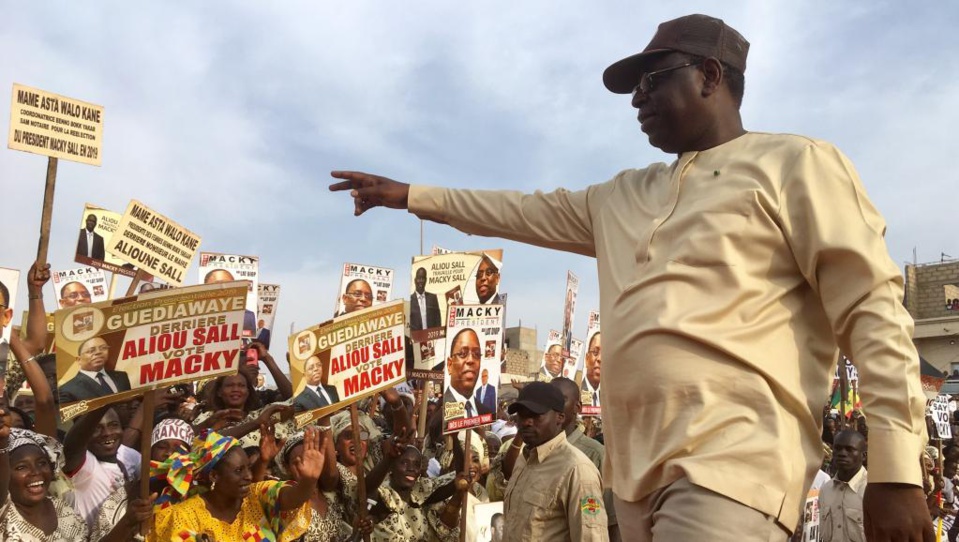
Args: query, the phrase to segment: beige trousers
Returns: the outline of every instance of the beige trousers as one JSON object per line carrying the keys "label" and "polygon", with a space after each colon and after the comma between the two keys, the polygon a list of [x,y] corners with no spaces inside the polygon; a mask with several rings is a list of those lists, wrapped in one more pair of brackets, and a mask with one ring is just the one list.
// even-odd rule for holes
{"label": "beige trousers", "polygon": [[623,542],[785,542],[789,534],[772,517],[715,492],[692,484],[685,477],[666,487],[658,490],[638,502],[627,502],[613,496]]}

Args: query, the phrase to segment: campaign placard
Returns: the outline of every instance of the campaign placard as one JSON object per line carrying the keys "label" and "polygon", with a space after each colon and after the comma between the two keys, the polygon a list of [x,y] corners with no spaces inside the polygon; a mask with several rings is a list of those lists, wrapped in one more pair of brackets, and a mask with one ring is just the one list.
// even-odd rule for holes
{"label": "campaign placard", "polygon": [[62,417],[66,420],[104,405],[127,400],[152,389],[235,373],[240,359],[242,322],[246,295],[246,286],[233,284],[212,284],[150,292],[144,299],[137,296],[66,308],[55,312],[56,355],[57,377]]}
{"label": "campaign placard", "polygon": [[255,339],[261,342],[269,349],[271,341],[272,332],[278,306],[278,302],[280,294],[280,285],[259,283],[258,285],[257,308],[257,323]]}
{"label": "campaign placard", "polygon": [[579,281],[577,277],[569,270],[567,276],[566,290],[564,306],[564,312],[562,332],[562,355],[569,356],[572,343],[572,332]]}
{"label": "campaign placard", "polygon": [[[53,349],[55,338],[55,329],[54,327],[55,313],[46,313],[47,339],[43,349],[43,353],[49,353],[53,351]],[[23,341],[27,338],[29,330],[29,311],[22,311],[21,316],[20,337]]]}
{"label": "campaign placard", "polygon": [[929,415],[931,416],[936,427],[938,438],[943,439],[952,439],[952,432],[950,422],[949,399],[949,395],[938,395],[934,400],[930,402],[928,409]]}
{"label": "campaign placard", "polygon": [[[105,248],[107,240],[111,238],[119,225],[121,218],[120,214],[89,203],[86,203],[82,214],[74,261],[82,265],[94,267],[133,278],[137,269],[132,265],[106,252]],[[152,274],[143,280],[152,280]]]}
{"label": "campaign placard", "polygon": [[256,312],[258,308],[258,257],[252,256],[206,252],[201,252],[198,269],[200,283],[205,284],[238,281],[246,281],[248,289],[244,319],[243,337],[249,339],[254,337],[257,325]]}
{"label": "campaign placard", "polygon": [[550,329],[547,334],[547,339],[541,360],[541,365],[537,374],[536,380],[548,382],[555,378],[562,376],[562,371],[564,363],[564,357],[562,351],[562,332]]}
{"label": "campaign placard", "polygon": [[52,286],[57,297],[58,308],[65,308],[104,301],[108,299],[107,282],[103,271],[91,266],[71,269],[54,271],[52,275]]}
{"label": "campaign placard", "polygon": [[807,495],[805,502],[803,514],[802,533],[802,542],[819,542],[820,538],[820,508],[819,489],[811,489]]}
{"label": "campaign placard", "polygon": [[299,412],[295,418],[297,426],[301,427],[388,387],[392,387],[406,381],[403,300],[397,300],[379,306],[341,316],[291,335],[288,343],[294,397],[293,406]]}
{"label": "campaign placard", "polygon": [[581,415],[586,416],[601,416],[601,408],[600,385],[602,355],[600,322],[597,314],[596,319],[590,318],[591,325],[588,329],[584,355],[583,372],[581,386],[581,400],[582,405]]}
{"label": "campaign placard", "polygon": [[583,340],[573,338],[571,342],[570,355],[564,358],[564,363],[562,372],[562,376],[569,379],[574,380],[578,372],[582,371],[582,355],[584,344]]}
{"label": "campaign placard", "polygon": [[8,148],[97,166],[101,166],[102,156],[103,118],[104,110],[102,106],[14,83],[11,104],[11,118],[8,136]]}
{"label": "campaign placard", "polygon": [[[418,378],[440,378],[446,360],[442,358],[445,349],[446,325],[445,316],[450,305],[463,304],[503,304],[505,300],[499,291],[503,251],[498,249],[472,252],[444,252],[428,256],[413,257],[411,273],[411,294],[409,300],[409,315],[411,336],[414,343],[429,343],[421,348],[423,355],[415,356],[414,371],[412,375]],[[427,356],[428,351],[434,354]]]}
{"label": "campaign placard", "polygon": [[353,263],[344,263],[343,271],[334,310],[334,316],[340,316],[372,306],[376,306],[387,302],[391,296],[394,273],[392,269]]}
{"label": "campaign placard", "polygon": [[503,331],[503,305],[487,305],[465,304],[448,307],[446,347],[445,351],[443,407],[444,411],[444,434],[492,423],[496,413]]}
{"label": "campaign placard", "polygon": [[173,285],[182,286],[186,272],[201,242],[200,237],[168,218],[158,213],[136,200],[131,200],[116,230],[106,246],[107,252]]}
{"label": "campaign placard", "polygon": [[9,342],[12,326],[12,320],[16,304],[16,297],[19,281],[20,271],[15,269],[5,268],[0,268],[0,295],[3,299],[0,302],[0,326],[2,326],[2,333],[0,333],[0,368],[5,369],[5,365],[8,358],[9,348]]}

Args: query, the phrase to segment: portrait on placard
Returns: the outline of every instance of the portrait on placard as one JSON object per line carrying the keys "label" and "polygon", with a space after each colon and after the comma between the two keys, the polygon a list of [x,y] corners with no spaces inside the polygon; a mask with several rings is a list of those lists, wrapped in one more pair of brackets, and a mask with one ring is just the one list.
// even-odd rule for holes
{"label": "portrait on placard", "polygon": [[476,503],[472,508],[470,516],[468,519],[468,525],[472,526],[475,530],[475,542],[503,542],[505,539],[505,516],[503,512],[504,501],[486,503]]}
{"label": "portrait on placard", "polygon": [[53,289],[60,309],[81,305],[100,302],[107,299],[106,287],[107,283],[105,275],[102,270],[90,266],[65,270],[53,271],[51,284]]}
{"label": "portrait on placard", "polygon": [[571,271],[567,271],[567,277],[563,315],[562,338],[561,343],[563,356],[569,356],[572,342],[572,334],[575,312],[576,298],[577,300],[579,280]]}
{"label": "portrait on placard", "polygon": [[383,389],[406,381],[404,329],[406,325],[402,299],[363,311],[358,311],[335,318],[294,334],[289,338],[291,377],[293,388],[293,407],[297,411],[296,424],[302,426]]}
{"label": "portrait on placard", "polygon": [[201,284],[208,284],[237,281],[246,281],[248,290],[246,301],[246,309],[244,315],[243,338],[253,339],[257,330],[257,321],[256,312],[258,308],[258,272],[259,258],[254,256],[205,252],[201,252],[198,270]]}
{"label": "portrait on placard", "polygon": [[[100,207],[93,204],[87,203],[84,207],[79,226],[79,234],[76,246],[74,261],[79,264],[89,266],[130,277],[135,276],[136,268],[131,264],[126,262],[105,251],[105,243],[112,237],[122,219],[120,214]],[[141,280],[153,280],[151,275],[141,276]]]}
{"label": "portrait on placard", "polygon": [[345,262],[333,316],[341,316],[386,302],[392,291],[394,273],[393,269]]}
{"label": "portrait on placard", "polygon": [[577,372],[582,371],[582,362],[583,364],[582,354],[584,345],[584,341],[574,338],[571,340],[570,355],[565,357],[562,372],[562,376],[571,379],[575,379]]}
{"label": "portrait on placard", "polygon": [[561,332],[557,330],[549,330],[540,365],[536,380],[548,382],[555,378],[562,376],[562,372],[564,364],[564,358],[562,349]]}
{"label": "portrait on placard", "polygon": [[129,399],[147,390],[236,372],[240,358],[242,319],[245,302],[245,286],[207,285],[151,292],[149,296],[122,299],[65,308],[55,312],[56,355],[57,379],[63,418],[68,419],[100,406]]}
{"label": "portrait on placard", "polygon": [[269,349],[271,342],[273,327],[276,315],[276,309],[280,293],[280,285],[259,283],[258,285],[257,308],[257,325],[254,338],[265,345]]}
{"label": "portrait on placard", "polygon": [[[451,432],[492,423],[496,410],[500,373],[500,356],[502,345],[503,305],[459,305],[449,307],[448,311],[443,390],[444,432]],[[486,347],[490,342],[493,346],[491,352]]]}
{"label": "portrait on placard", "polygon": [[12,328],[12,323],[14,312],[16,305],[16,295],[19,281],[20,271],[8,268],[0,268],[0,303],[0,327],[2,327],[2,333],[0,333],[0,359],[5,364],[9,350],[9,341]]}
{"label": "portrait on placard", "polygon": [[593,415],[597,416],[601,414],[601,390],[600,383],[602,358],[601,331],[598,321],[596,325],[588,329],[584,355],[583,372],[581,386],[582,394],[582,415]]}
{"label": "portrait on placard", "polygon": [[159,213],[136,200],[131,200],[121,218],[118,226],[106,243],[106,253],[111,254],[129,264],[140,267],[143,272],[149,273],[172,285],[179,286],[184,284],[186,273],[201,242],[200,237],[169,218]]}

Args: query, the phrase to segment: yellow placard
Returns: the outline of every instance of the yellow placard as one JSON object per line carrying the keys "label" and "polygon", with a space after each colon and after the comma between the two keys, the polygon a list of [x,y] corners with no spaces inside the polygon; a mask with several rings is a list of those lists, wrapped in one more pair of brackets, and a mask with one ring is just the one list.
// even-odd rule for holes
{"label": "yellow placard", "polygon": [[117,228],[106,247],[107,252],[171,284],[182,286],[186,272],[200,244],[201,238],[177,223],[149,208],[138,200],[131,200]]}
{"label": "yellow placard", "polygon": [[102,106],[14,83],[11,104],[11,118],[8,137],[8,148],[97,166],[101,166],[102,156],[103,116],[104,110]]}

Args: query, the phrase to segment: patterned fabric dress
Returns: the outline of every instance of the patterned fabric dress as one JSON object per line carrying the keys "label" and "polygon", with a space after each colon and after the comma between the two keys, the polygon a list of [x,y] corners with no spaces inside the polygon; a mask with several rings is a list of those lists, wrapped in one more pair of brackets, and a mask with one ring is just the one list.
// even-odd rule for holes
{"label": "patterned fabric dress", "polygon": [[252,484],[234,521],[229,524],[211,516],[202,497],[196,494],[182,502],[156,512],[154,529],[148,539],[152,542],[195,542],[201,540],[247,542],[290,542],[305,534],[309,525],[311,509],[308,502],[295,510],[279,511],[279,499],[280,489],[289,484],[282,482],[261,482]]}
{"label": "patterned fabric dress", "polygon": [[60,499],[53,498],[52,501],[57,514],[57,528],[50,536],[44,534],[42,530],[31,524],[22,517],[14,504],[8,500],[0,510],[0,540],[7,542],[86,542],[89,538],[88,528],[82,517],[71,507]]}
{"label": "patterned fabric dress", "polygon": [[441,502],[425,507],[421,506],[433,491],[441,486],[450,482],[455,478],[455,472],[435,478],[420,477],[411,490],[411,502],[407,503],[390,485],[388,480],[378,488],[379,497],[390,511],[389,515],[375,525],[372,540],[376,542],[456,542],[459,538],[459,526],[448,528],[439,517],[446,503]]}

